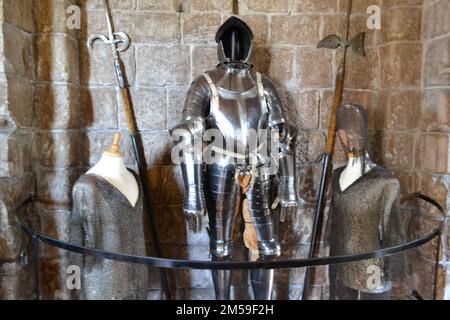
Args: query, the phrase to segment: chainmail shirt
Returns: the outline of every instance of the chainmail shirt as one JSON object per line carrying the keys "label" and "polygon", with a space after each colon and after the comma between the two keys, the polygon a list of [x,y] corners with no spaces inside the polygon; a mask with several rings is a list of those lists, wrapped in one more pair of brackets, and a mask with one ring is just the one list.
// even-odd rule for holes
{"label": "chainmail shirt", "polygon": [[[139,179],[136,174],[132,172],[139,184],[139,199],[134,207],[122,193],[105,179],[96,175],[85,175],[79,178],[73,189],[73,210],[70,229],[70,239],[71,243],[96,249],[104,250],[110,252],[146,256],[143,222],[143,194]],[[82,256],[78,254],[71,254],[71,263],[80,266],[82,276],[81,293],[79,298],[91,300],[126,300],[145,299],[148,280],[147,267],[142,265],[120,262],[89,256]]]}
{"label": "chainmail shirt", "polygon": [[[397,236],[398,219],[399,213],[398,203],[400,191],[400,182],[385,169],[376,165],[372,170],[363,175],[344,191],[342,191],[339,182],[341,174],[345,168],[336,169],[333,176],[333,194],[330,217],[330,254],[334,256],[361,253],[377,250],[395,244]],[[331,291],[338,294],[341,286],[368,293],[379,293],[389,291],[391,286],[389,259],[385,258],[376,258],[368,260],[334,266],[330,266],[330,279]],[[369,278],[377,268],[381,273],[381,283],[377,288],[368,285]]]}

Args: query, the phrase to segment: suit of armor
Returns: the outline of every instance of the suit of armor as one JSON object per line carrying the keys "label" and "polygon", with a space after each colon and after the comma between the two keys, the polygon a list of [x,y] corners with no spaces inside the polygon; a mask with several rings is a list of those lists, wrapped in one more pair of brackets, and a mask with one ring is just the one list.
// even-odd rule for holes
{"label": "suit of armor", "polygon": [[[202,213],[206,210],[209,217],[210,250],[214,261],[226,261],[230,259],[232,246],[232,233],[236,216],[239,212],[242,199],[246,197],[248,201],[248,207],[257,235],[259,256],[261,260],[276,259],[280,254],[280,247],[274,228],[272,209],[275,201],[281,203],[281,217],[291,216],[296,212],[297,202],[294,150],[295,135],[284,114],[282,103],[271,81],[262,75],[252,70],[252,66],[247,62],[251,52],[253,35],[249,27],[239,19],[232,17],[219,29],[216,38],[220,63],[216,70],[206,72],[194,81],[187,95],[182,124],[178,127],[188,131],[184,136],[184,143],[190,147],[183,149],[182,169],[185,185],[184,211],[190,227],[193,231],[200,231]],[[273,270],[254,270],[250,274],[255,300],[271,299],[273,282]],[[202,158],[202,152],[197,152],[195,139],[202,139],[207,131],[220,133],[219,138],[215,137],[215,142],[222,146],[212,148],[216,160],[207,164]],[[216,299],[230,299],[231,271],[213,271],[213,277]],[[261,132],[269,132],[266,142],[255,146],[252,137]],[[278,196],[276,201],[272,195],[275,179],[278,172]],[[244,192],[241,187],[242,181],[246,176],[251,181]],[[276,132],[277,145],[271,149],[272,143],[267,142],[272,136]],[[278,162],[275,167],[267,153],[276,154]]]}

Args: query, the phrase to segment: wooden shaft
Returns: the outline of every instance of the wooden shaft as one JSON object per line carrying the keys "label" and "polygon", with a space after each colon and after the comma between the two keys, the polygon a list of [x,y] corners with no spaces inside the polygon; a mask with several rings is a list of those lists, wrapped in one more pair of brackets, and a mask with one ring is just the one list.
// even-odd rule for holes
{"label": "wooden shaft", "polygon": [[129,92],[127,88],[120,88],[120,96],[123,107],[129,131],[130,134],[133,135],[137,133],[137,127],[134,113],[133,109],[131,105],[131,100]]}
{"label": "wooden shaft", "polygon": [[344,88],[345,72],[345,56],[339,70],[338,74],[336,75],[334,96],[333,99],[328,132],[327,140],[326,153],[331,156],[334,152],[334,149],[336,137],[336,115],[338,107],[342,104],[342,97]]}

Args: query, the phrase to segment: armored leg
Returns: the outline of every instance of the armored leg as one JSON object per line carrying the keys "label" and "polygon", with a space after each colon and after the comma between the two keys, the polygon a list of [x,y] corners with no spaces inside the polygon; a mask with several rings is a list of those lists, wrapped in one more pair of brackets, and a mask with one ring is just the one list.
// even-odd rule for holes
{"label": "armored leg", "polygon": [[[232,234],[234,222],[239,209],[239,186],[235,176],[235,166],[231,165],[226,167],[222,167],[218,165],[212,165],[207,167],[207,171],[205,177],[206,203],[209,217],[209,224],[210,246],[212,257],[214,261],[226,261],[231,258],[232,240]],[[230,300],[231,275],[231,271],[219,270],[213,270],[212,274],[216,298],[218,300]]]}
{"label": "armored leg", "polygon": [[[276,259],[280,254],[280,247],[275,233],[272,216],[271,205],[272,201],[271,197],[272,181],[270,176],[253,177],[254,180],[247,194],[249,205],[249,209],[256,231],[258,239],[259,259],[264,261]],[[258,300],[272,300],[274,270],[251,270],[250,277],[255,299]]]}

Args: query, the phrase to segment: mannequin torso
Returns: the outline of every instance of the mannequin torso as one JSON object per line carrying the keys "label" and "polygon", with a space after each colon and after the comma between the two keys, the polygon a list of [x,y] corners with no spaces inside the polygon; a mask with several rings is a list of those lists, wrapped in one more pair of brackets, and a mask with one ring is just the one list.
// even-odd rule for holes
{"label": "mannequin torso", "polygon": [[[349,187],[357,180],[362,176],[362,167],[364,164],[364,156],[353,158],[349,157],[349,161],[346,167],[340,176],[339,183],[342,191],[345,191]],[[367,163],[365,169],[365,173],[367,173],[374,167]]]}
{"label": "mannequin torso", "polygon": [[120,191],[129,201],[133,207],[136,205],[139,195],[139,188],[135,178],[131,172],[127,169],[125,165],[122,157],[114,157],[104,154],[103,155],[99,162],[91,169],[86,174],[94,174],[99,176],[105,179]]}
{"label": "mannequin torso", "polygon": [[128,200],[134,208],[139,198],[139,186],[134,176],[126,167],[124,163],[123,156],[119,151],[120,134],[115,134],[113,145],[108,150],[104,152],[99,162],[91,169],[87,173],[87,175],[97,175],[104,179],[120,191]]}

